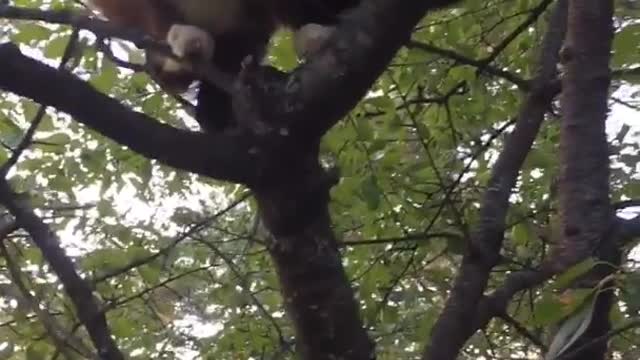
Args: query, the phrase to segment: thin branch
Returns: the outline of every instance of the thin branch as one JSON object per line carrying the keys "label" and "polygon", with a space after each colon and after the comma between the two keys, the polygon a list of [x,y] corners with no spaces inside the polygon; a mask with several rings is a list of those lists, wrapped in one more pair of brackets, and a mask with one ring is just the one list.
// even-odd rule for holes
{"label": "thin branch", "polygon": [[15,217],[17,225],[26,230],[60,280],[66,292],[73,304],[80,320],[89,334],[99,356],[111,360],[124,360],[125,358],[118,348],[112,336],[104,314],[98,305],[98,300],[94,297],[91,287],[77,272],[74,264],[65,253],[56,234],[37,216],[32,208],[12,190],[6,180],[2,179],[0,183],[0,201],[11,213]]}
{"label": "thin branch", "polygon": [[[21,141],[16,148],[12,150],[12,155],[0,168],[0,177],[4,178],[10,170],[16,164],[23,153],[31,144],[37,128],[45,117],[47,107],[43,105],[40,105]],[[79,30],[74,28],[69,38],[69,41],[65,49],[57,70],[64,69],[73,57],[76,49],[79,35]]]}
{"label": "thin branch", "polygon": [[527,339],[543,351],[546,351],[546,347],[540,338],[535,335],[528,330],[525,326],[521,324],[516,320],[507,314],[503,314],[498,316],[506,323],[513,327],[516,331]]}
{"label": "thin branch", "polygon": [[395,244],[405,242],[420,242],[425,241],[436,238],[441,238],[452,239],[456,240],[460,239],[460,234],[444,232],[440,233],[425,233],[409,234],[405,236],[393,238],[369,239],[353,241],[343,241],[340,245],[344,247],[355,246],[372,245],[391,244]]}
{"label": "thin branch", "polygon": [[440,48],[434,45],[421,42],[414,40],[408,42],[407,47],[419,49],[426,52],[436,54],[450,59],[460,64],[473,66],[479,69],[482,68],[485,73],[506,79],[516,85],[522,90],[528,90],[530,86],[529,82],[523,79],[515,74],[487,64],[485,59],[479,60],[470,58],[452,50]]}
{"label": "thin branch", "polygon": [[[506,37],[504,38],[502,42],[495,47],[490,55],[486,58],[482,60],[485,64],[485,66],[490,64],[501,54],[504,49],[523,32],[527,30],[531,25],[535,23],[542,14],[543,14],[550,4],[554,2],[554,0],[543,0],[538,6],[532,9],[529,15],[525,21],[524,21]],[[486,71],[481,66],[480,71]]]}
{"label": "thin branch", "polygon": [[41,307],[41,301],[31,294],[27,286],[22,279],[22,273],[18,265],[13,259],[4,243],[0,241],[0,254],[5,260],[9,273],[11,282],[17,287],[20,292],[22,299],[27,305],[30,311],[34,312],[39,322],[45,329],[47,334],[55,345],[58,351],[64,354],[71,359],[69,348],[81,355],[87,358],[95,358],[91,351],[81,340],[65,331],[58,321],[49,314],[46,310]]}
{"label": "thin branch", "polygon": [[121,267],[102,274],[96,277],[92,281],[92,283],[96,284],[106,280],[123,274],[131,270],[151,262],[159,257],[167,254],[181,242],[193,236],[230,211],[250,197],[251,193],[247,192],[234,201],[226,207],[218,212],[192,225],[188,229],[178,236],[168,245],[150,256],[134,260],[128,264]]}
{"label": "thin branch", "polygon": [[477,317],[481,309],[481,301],[488,282],[491,270],[500,261],[500,251],[504,237],[505,221],[509,203],[509,197],[518,177],[520,169],[537,135],[547,109],[559,90],[555,78],[555,65],[558,60],[558,53],[566,28],[566,1],[561,1],[557,8],[544,40],[540,57],[538,74],[532,83],[532,90],[522,103],[514,130],[507,140],[494,166],[482,203],[478,224],[473,232],[469,248],[465,254],[451,294],[442,313],[434,326],[430,341],[423,354],[424,360],[453,360],[470,336],[487,323],[476,323],[470,326],[469,321]]}

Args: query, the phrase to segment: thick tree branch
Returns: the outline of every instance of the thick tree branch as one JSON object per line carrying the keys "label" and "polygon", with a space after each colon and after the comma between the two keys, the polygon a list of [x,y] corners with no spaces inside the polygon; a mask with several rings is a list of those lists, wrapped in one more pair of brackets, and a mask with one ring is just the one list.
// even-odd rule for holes
{"label": "thick tree branch", "polygon": [[627,242],[632,239],[640,237],[640,215],[630,219],[624,219],[618,218],[617,220],[621,238],[623,242]]}
{"label": "thick tree branch", "polygon": [[[279,97],[263,96],[270,99],[256,105],[261,108],[260,116],[269,115],[265,121],[281,123],[292,128],[280,131],[289,135],[276,140],[304,144],[316,141],[359,101],[386,66],[399,47],[405,42],[414,27],[427,10],[451,4],[457,0],[443,0],[400,2],[385,0],[370,0],[347,17],[324,52],[279,82]],[[146,116],[128,111],[114,101],[92,91],[89,86],[66,74],[56,73],[19,54],[16,48],[6,45],[0,48],[0,86],[16,93],[55,107],[72,115],[79,121],[145,156],[157,159],[171,166],[226,180],[247,183],[255,182],[260,173],[259,166],[249,152],[255,153],[256,142],[248,135],[211,137],[200,134],[193,134],[156,123]],[[107,33],[125,38],[135,38],[137,34],[125,31],[119,33],[104,22],[92,20],[63,11],[44,12],[2,6],[0,14],[6,17],[35,19],[69,24],[101,33]],[[52,85],[48,88],[33,86],[39,82]],[[250,98],[249,107],[257,107]],[[148,41],[144,46],[154,45]]]}
{"label": "thick tree branch", "polygon": [[[34,61],[21,56],[14,47],[0,49],[0,86],[69,112],[82,122],[147,156],[152,156],[173,166],[215,177],[250,183],[258,201],[263,220],[275,239],[270,251],[281,282],[287,309],[296,330],[297,346],[304,359],[374,359],[373,347],[362,324],[352,288],[344,270],[331,228],[327,205],[331,183],[318,163],[317,143],[321,136],[347,113],[364,95],[400,47],[406,42],[415,26],[428,10],[454,3],[456,0],[410,1],[368,0],[346,18],[322,53],[289,75],[279,77],[266,86],[261,77],[252,78],[251,68],[243,76],[239,92],[233,94],[237,104],[245,105],[237,109],[249,115],[257,114],[260,120],[281,125],[274,147],[267,149],[267,156],[259,161],[253,159],[263,153],[254,143],[271,139],[242,136],[209,136],[184,132],[157,123],[143,115],[128,111],[111,99],[95,93],[89,86],[66,74],[60,75],[51,70],[45,71]],[[52,85],[55,94],[23,84],[38,80]],[[269,178],[257,182],[266,166]],[[257,79],[257,85],[247,83],[247,79]],[[274,148],[279,149],[280,158],[274,156]],[[262,90],[268,90],[255,95],[255,89]],[[79,93],[83,103],[77,104]],[[289,152],[282,152],[282,143]],[[2,68],[4,60],[9,66]]]}
{"label": "thick tree branch", "polygon": [[282,95],[263,112],[272,114],[289,126],[292,138],[303,142],[320,137],[356,105],[387,66],[398,49],[407,42],[415,26],[422,18],[427,11],[454,4],[458,0],[403,1],[383,0],[370,0],[362,3],[360,7],[345,17],[325,49],[307,63],[299,67],[286,78],[281,81]]}
{"label": "thick tree branch", "polygon": [[104,313],[99,307],[97,299],[94,297],[90,286],[77,272],[73,263],[66,255],[57,237],[43,221],[38,217],[30,206],[22,199],[18,199],[18,195],[13,192],[6,180],[2,179],[0,183],[0,203],[6,207],[15,218],[17,225],[27,231],[63,285],[65,291],[74,305],[76,313],[89,334],[100,358],[112,360],[124,360],[124,355],[120,352],[111,335]]}
{"label": "thick tree branch", "polygon": [[100,93],[85,82],[65,71],[59,71],[21,54],[17,47],[11,44],[2,44],[0,48],[0,88],[8,90],[22,96],[30,98],[44,105],[51,106],[69,114],[77,120],[119,143],[147,157],[158,160],[172,167],[205,175],[213,178],[243,183],[247,183],[258,177],[257,172],[259,168],[257,156],[252,155],[250,150],[256,143],[250,134],[220,135],[212,135],[181,130],[159,122],[141,113],[135,112],[125,107],[116,100]]}
{"label": "thick tree branch", "polygon": [[[608,110],[607,98],[610,79],[609,63],[612,33],[612,24],[607,16],[595,11],[611,12],[609,0],[588,1],[584,0],[584,5],[579,5],[573,0],[566,46],[563,50],[563,62],[566,68],[563,84],[562,107],[564,115],[561,130],[561,142],[560,151],[562,164],[559,185],[560,207],[565,235],[562,240],[562,250],[568,254],[577,252],[588,253],[597,247],[605,231],[609,228],[613,210],[609,200],[609,170],[608,145],[605,133],[605,122]],[[587,5],[591,1],[602,5]]]}
{"label": "thick tree branch", "polygon": [[538,75],[532,82],[532,89],[522,104],[514,130],[508,139],[494,167],[481,207],[479,223],[473,231],[470,247],[464,257],[451,294],[441,314],[432,331],[432,337],[424,352],[423,359],[440,360],[454,360],[466,341],[485,323],[476,323],[470,326],[470,319],[476,319],[480,311],[481,300],[489,279],[491,269],[497,264],[504,237],[505,220],[509,205],[509,197],[517,179],[521,167],[534,141],[549,105],[559,90],[555,79],[558,54],[565,33],[566,3],[564,0],[559,3],[542,45]]}
{"label": "thick tree branch", "polygon": [[[562,60],[565,70],[562,82],[563,93],[561,99],[563,115],[560,134],[560,150],[561,166],[558,190],[559,195],[562,234],[558,246],[559,257],[577,262],[592,254],[609,265],[596,266],[591,273],[580,279],[581,284],[594,286],[608,276],[620,262],[620,250],[616,235],[614,210],[610,203],[609,174],[609,155],[605,124],[607,120],[609,88],[611,77],[609,66],[613,35],[613,0],[570,0],[567,39],[562,52]],[[607,358],[607,340],[602,338],[610,329],[609,313],[615,301],[613,286],[607,286],[605,290],[598,293],[589,326],[568,350],[580,349],[566,359],[589,359],[598,360]]]}

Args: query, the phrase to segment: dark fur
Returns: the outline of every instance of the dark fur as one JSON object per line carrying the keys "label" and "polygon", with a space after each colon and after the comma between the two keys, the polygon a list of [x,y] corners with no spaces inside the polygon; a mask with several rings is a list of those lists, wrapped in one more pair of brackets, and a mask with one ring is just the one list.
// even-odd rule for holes
{"label": "dark fur", "polygon": [[[339,14],[350,8],[357,6],[360,0],[274,0],[272,9],[277,25],[288,27],[295,30],[307,24],[312,23],[331,26],[339,23]],[[252,55],[256,61],[260,61],[264,54],[273,30],[268,33],[246,34],[226,34],[216,38],[217,49],[214,58],[214,65],[226,72],[236,74],[240,71],[241,62],[247,55]],[[229,95],[213,85],[203,81],[200,85],[197,100],[196,119],[205,131],[220,131],[234,125],[231,99]]]}
{"label": "dark fur", "polygon": [[[295,31],[304,25],[312,23],[330,26],[338,24],[340,13],[359,4],[361,0],[235,0],[246,5],[242,24],[234,24],[233,30],[212,35],[215,41],[213,65],[228,74],[236,75],[240,72],[242,60],[251,55],[256,63],[262,60],[271,37],[279,27],[288,27]],[[123,26],[140,28],[162,41],[172,24],[193,24],[188,15],[180,10],[181,0],[90,0],[106,17]],[[204,131],[221,131],[235,124],[230,95],[203,80],[200,85],[197,97],[196,119]],[[155,74],[160,83],[171,89],[173,84],[178,89],[183,88],[193,81],[193,73],[162,73],[159,69]],[[153,69],[155,64],[160,70],[162,63],[157,54],[147,53],[147,60]],[[211,6],[204,9],[215,9],[216,0],[202,0],[202,6]]]}

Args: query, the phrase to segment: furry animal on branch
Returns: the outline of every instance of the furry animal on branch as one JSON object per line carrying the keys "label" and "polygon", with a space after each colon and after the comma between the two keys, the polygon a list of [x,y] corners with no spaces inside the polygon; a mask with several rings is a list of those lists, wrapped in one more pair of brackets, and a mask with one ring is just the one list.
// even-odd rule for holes
{"label": "furry animal on branch", "polygon": [[[147,63],[152,74],[164,89],[176,93],[183,92],[196,80],[196,76],[187,64],[195,62],[210,62],[221,71],[234,75],[240,72],[243,60],[249,56],[255,61],[260,61],[264,58],[269,41],[276,30],[282,27],[294,29],[294,44],[299,57],[305,57],[311,55],[326,42],[343,11],[358,5],[361,0],[88,0],[106,18],[120,26],[140,29],[159,41],[167,42],[175,56],[189,61],[177,61],[169,56],[152,50],[147,50]],[[204,131],[220,131],[235,124],[230,94],[205,81],[201,81],[197,98],[196,119]]]}

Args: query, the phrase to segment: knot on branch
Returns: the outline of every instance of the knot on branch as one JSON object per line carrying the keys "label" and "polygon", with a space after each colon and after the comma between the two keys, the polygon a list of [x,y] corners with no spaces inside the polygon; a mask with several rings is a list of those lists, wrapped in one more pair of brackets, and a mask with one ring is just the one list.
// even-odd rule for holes
{"label": "knot on branch", "polygon": [[282,109],[280,105],[283,97],[287,74],[269,66],[259,66],[252,57],[248,57],[243,63],[242,69],[238,75],[231,90],[234,115],[240,128],[247,129],[260,136],[278,130],[278,135],[288,136],[286,129],[286,119],[282,116],[286,114],[286,109]]}

